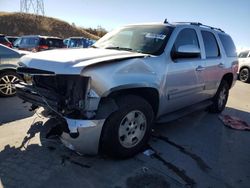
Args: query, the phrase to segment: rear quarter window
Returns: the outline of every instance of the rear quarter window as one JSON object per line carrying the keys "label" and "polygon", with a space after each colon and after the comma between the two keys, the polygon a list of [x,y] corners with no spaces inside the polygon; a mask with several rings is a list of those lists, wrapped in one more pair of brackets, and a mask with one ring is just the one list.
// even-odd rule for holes
{"label": "rear quarter window", "polygon": [[219,34],[219,37],[222,43],[222,44],[227,56],[230,57],[236,57],[237,55],[236,48],[232,39],[229,35],[221,34]]}

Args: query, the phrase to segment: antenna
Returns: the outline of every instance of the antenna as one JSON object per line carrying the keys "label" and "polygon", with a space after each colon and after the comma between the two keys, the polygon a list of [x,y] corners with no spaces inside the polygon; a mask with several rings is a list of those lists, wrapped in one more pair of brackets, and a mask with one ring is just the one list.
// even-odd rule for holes
{"label": "antenna", "polygon": [[168,24],[169,23],[167,19],[165,19],[163,23],[166,24]]}
{"label": "antenna", "polygon": [[44,4],[43,0],[20,0],[20,12],[25,13],[32,13],[36,15],[40,15],[44,16],[45,15],[44,8]]}

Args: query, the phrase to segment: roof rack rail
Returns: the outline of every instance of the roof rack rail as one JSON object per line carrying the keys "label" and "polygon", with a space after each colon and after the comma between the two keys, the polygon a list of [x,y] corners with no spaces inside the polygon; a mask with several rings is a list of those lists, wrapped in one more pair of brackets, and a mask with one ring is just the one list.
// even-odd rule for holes
{"label": "roof rack rail", "polygon": [[219,31],[224,33],[224,31],[222,29],[213,27],[211,26],[205,25],[199,22],[174,22],[172,23],[183,24],[187,24],[194,25],[202,27],[204,27]]}
{"label": "roof rack rail", "polygon": [[197,25],[199,26],[200,25],[204,25],[202,23],[198,22],[174,22],[172,23],[183,24]]}

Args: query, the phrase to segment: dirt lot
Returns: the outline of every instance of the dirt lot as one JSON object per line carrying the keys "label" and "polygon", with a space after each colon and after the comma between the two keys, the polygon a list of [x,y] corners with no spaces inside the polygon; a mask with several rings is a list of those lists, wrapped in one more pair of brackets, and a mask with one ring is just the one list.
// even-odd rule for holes
{"label": "dirt lot", "polygon": [[[0,98],[0,187],[77,187],[138,188],[145,187],[149,188],[174,187],[250,187],[250,132],[230,129],[224,126],[222,122],[218,119],[218,115],[210,114],[205,111],[199,111],[172,122],[155,126],[154,134],[148,146],[157,153],[149,156],[142,153],[133,158],[126,160],[116,160],[100,157],[80,156],[64,147],[58,139],[45,139],[44,135],[45,129],[45,125],[51,122],[35,113],[28,111],[29,105],[21,102],[17,97],[13,98]],[[250,84],[245,84],[238,81],[235,86],[231,91],[227,107],[223,113],[239,117],[250,124]]]}

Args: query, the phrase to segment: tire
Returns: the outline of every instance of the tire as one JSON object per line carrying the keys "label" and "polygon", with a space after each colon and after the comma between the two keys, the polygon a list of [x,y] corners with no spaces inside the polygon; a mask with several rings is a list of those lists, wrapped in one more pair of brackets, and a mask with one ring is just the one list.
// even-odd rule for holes
{"label": "tire", "polygon": [[107,118],[103,128],[100,143],[100,150],[101,154],[105,154],[112,157],[119,158],[125,158],[132,157],[143,149],[144,149],[146,145],[151,134],[151,129],[154,117],[154,114],[151,105],[147,101],[140,97],[133,95],[129,95],[125,96],[122,96],[116,99],[115,100],[119,108]]}
{"label": "tire", "polygon": [[223,111],[226,105],[229,93],[229,85],[227,81],[226,80],[222,80],[218,89],[215,95],[212,100],[213,102],[214,103],[210,106],[209,111],[213,113],[219,113]]}
{"label": "tire", "polygon": [[239,73],[239,77],[240,81],[244,82],[245,83],[249,83],[250,81],[250,70],[248,68],[244,68],[242,69],[241,69]]}
{"label": "tire", "polygon": [[16,94],[16,90],[14,84],[16,82],[20,79],[19,75],[13,71],[5,71],[1,73],[0,74],[0,96],[5,97],[10,97],[15,95]]}

